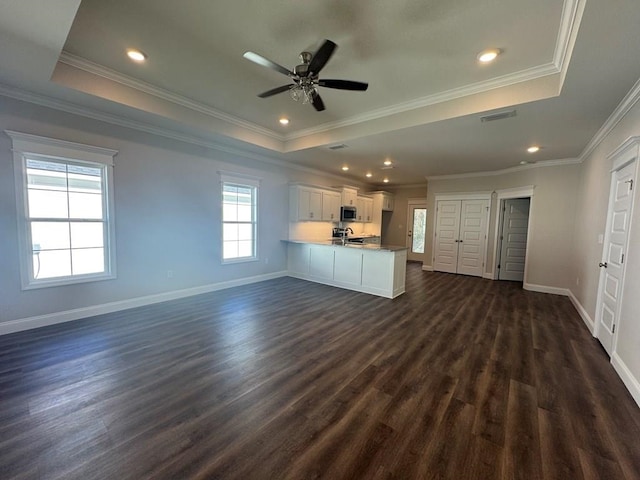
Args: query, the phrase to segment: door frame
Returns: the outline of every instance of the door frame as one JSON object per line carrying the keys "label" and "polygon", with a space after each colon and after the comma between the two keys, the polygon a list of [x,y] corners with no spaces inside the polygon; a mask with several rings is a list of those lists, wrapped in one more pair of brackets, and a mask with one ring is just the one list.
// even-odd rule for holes
{"label": "door frame", "polygon": [[497,190],[492,195],[495,200],[493,210],[494,225],[493,246],[493,261],[492,272],[488,273],[485,278],[489,278],[496,281],[498,277],[497,271],[498,259],[499,230],[503,219],[502,208],[504,204],[504,200],[519,198],[529,198],[530,202],[525,256],[525,264],[523,278],[523,288],[527,289],[527,284],[529,260],[530,244],[534,211],[534,185]]}
{"label": "door frame", "polygon": [[475,200],[487,200],[489,204],[485,232],[485,243],[483,255],[483,261],[484,265],[482,278],[489,278],[486,273],[487,265],[487,260],[489,233],[491,217],[491,210],[492,196],[494,192],[480,191],[482,192],[440,194],[436,194],[434,198],[434,208],[435,212],[431,215],[433,218],[433,231],[432,242],[431,263],[432,269],[435,262],[435,252],[437,225],[438,208],[438,201]]}
{"label": "door frame", "polygon": [[[638,178],[640,159],[640,136],[635,136],[628,139],[619,147],[606,157],[611,162],[610,177],[610,187],[607,210],[607,216],[605,228],[605,235],[600,259],[600,263],[606,261],[607,250],[610,238],[609,232],[612,220],[612,203],[615,192],[613,187],[614,185],[616,172],[625,167],[635,160],[635,170],[634,177],[637,182]],[[617,302],[615,315],[617,323],[613,336],[611,351],[611,357],[612,359],[617,349],[617,343],[621,320],[620,315],[623,299],[627,263],[625,261],[622,266],[619,301]],[[604,272],[601,267],[599,275],[595,317],[594,320],[593,335],[597,340],[600,330],[602,302],[602,293],[604,285]],[[633,211],[634,203],[632,198],[629,213],[629,224],[627,227],[627,233],[626,248],[624,254],[626,258],[628,255],[628,244],[629,234],[633,217]]]}
{"label": "door frame", "polygon": [[[407,222],[405,232],[405,244],[409,243],[408,239],[410,227],[412,227],[412,218],[410,223],[409,213],[411,209],[417,206],[420,208],[423,207],[426,211],[427,218],[425,224],[425,243],[424,247],[425,251],[422,255],[423,259],[419,260],[424,264],[424,253],[426,253],[426,223],[429,219],[428,220],[427,198],[426,197],[422,198],[408,198],[407,203]],[[408,250],[408,256],[411,255],[411,246],[407,244]],[[413,236],[412,238],[411,243],[413,242]],[[413,235],[413,229],[411,234]]]}

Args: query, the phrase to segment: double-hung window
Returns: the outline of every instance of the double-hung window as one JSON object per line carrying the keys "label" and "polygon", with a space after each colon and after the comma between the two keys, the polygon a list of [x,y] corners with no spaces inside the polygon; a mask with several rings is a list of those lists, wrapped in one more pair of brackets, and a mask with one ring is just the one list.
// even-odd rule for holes
{"label": "double-hung window", "polygon": [[259,186],[259,180],[251,177],[237,176],[221,173],[222,201],[222,263],[232,263],[257,260],[257,230],[258,206],[257,202]]}
{"label": "double-hung window", "polygon": [[114,278],[115,273],[112,192],[112,173],[113,157],[117,152],[111,150],[14,132],[6,132],[13,140],[14,161],[18,214],[18,227],[22,286],[26,289]]}

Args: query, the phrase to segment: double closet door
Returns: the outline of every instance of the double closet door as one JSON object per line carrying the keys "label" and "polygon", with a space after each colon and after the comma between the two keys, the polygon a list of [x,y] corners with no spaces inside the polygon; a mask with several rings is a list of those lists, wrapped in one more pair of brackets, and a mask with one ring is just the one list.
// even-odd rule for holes
{"label": "double closet door", "polygon": [[439,200],[435,203],[437,207],[434,246],[434,270],[443,272],[454,273],[476,276],[483,276],[486,250],[486,237],[489,212],[489,200],[483,199],[471,199],[469,200]]}

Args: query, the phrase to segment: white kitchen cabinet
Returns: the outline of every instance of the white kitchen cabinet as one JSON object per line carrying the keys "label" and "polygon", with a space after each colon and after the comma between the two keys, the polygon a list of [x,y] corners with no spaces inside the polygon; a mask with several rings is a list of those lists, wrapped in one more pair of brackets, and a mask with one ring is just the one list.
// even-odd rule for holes
{"label": "white kitchen cabinet", "polygon": [[359,246],[325,245],[312,242],[288,241],[288,275],[296,278],[389,298],[394,298],[405,292],[405,287],[407,252],[406,248],[394,247],[381,247],[376,249],[372,246]]}
{"label": "white kitchen cabinet", "polygon": [[382,210],[385,211],[393,211],[394,209],[394,198],[392,194],[386,192],[382,194]]}
{"label": "white kitchen cabinet", "polygon": [[356,205],[357,211],[357,222],[364,222],[368,223],[373,221],[373,198],[369,197],[362,196],[358,196]]}
{"label": "white kitchen cabinet", "polygon": [[358,192],[355,188],[344,187],[342,190],[342,206],[357,206],[357,202]]}
{"label": "white kitchen cabinet", "polygon": [[326,190],[322,192],[322,220],[325,221],[338,222],[340,220],[341,195],[339,192]]}

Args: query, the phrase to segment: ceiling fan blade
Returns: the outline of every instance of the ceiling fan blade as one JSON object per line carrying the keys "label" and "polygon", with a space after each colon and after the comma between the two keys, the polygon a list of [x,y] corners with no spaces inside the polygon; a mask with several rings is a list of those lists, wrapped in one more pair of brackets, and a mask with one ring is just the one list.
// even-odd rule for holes
{"label": "ceiling fan blade", "polygon": [[368,87],[368,83],[355,81],[346,80],[330,79],[318,79],[318,85],[322,87],[337,89],[349,90],[358,91],[366,91]]}
{"label": "ceiling fan blade", "polygon": [[296,75],[293,72],[282,66],[262,56],[250,51],[244,53],[243,57],[257,64],[271,69],[283,74],[292,77]]}
{"label": "ceiling fan blade", "polygon": [[266,98],[289,90],[295,84],[287,84],[289,85],[285,85],[271,89],[258,95],[258,97],[262,98]]}
{"label": "ceiling fan blade", "polygon": [[323,102],[320,96],[315,90],[312,94],[312,104],[317,111],[321,111],[325,110],[325,107]]}
{"label": "ceiling fan blade", "polygon": [[326,64],[331,57],[337,47],[335,43],[329,40],[324,40],[324,42],[318,50],[314,55],[309,65],[308,71],[311,76],[317,75],[320,71]]}

